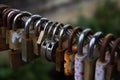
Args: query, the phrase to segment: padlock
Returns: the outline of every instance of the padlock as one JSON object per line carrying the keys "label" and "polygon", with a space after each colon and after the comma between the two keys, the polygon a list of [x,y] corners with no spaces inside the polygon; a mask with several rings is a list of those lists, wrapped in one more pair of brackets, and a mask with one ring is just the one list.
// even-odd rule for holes
{"label": "padlock", "polygon": [[6,38],[4,40],[6,45],[10,44],[9,43],[8,35],[9,37],[8,33],[9,31],[7,29],[7,19],[9,14],[11,14],[11,11],[20,11],[16,9],[7,9],[7,10],[3,12],[3,24],[5,27],[4,32],[6,33],[3,33],[7,35],[3,36]]}
{"label": "padlock", "polygon": [[3,25],[3,21],[2,16],[3,18],[3,13],[7,8],[8,10],[9,6],[1,4],[0,5],[0,51],[8,49],[8,46],[5,41],[5,26]]}
{"label": "padlock", "polygon": [[64,26],[62,25],[64,24],[60,23],[56,25],[53,31],[52,36],[49,41],[48,43],[47,41],[46,47],[47,45],[46,49],[45,56],[48,61],[52,61],[55,62],[55,58],[56,50],[58,46],[58,36],[56,39],[56,34],[59,33],[60,28]]}
{"label": "padlock", "polygon": [[107,68],[106,73],[106,80],[116,80],[116,75],[118,71],[117,66],[118,68],[117,64],[116,60],[115,62],[116,58],[118,58],[118,55],[117,56],[116,53],[117,51],[117,55],[118,53],[119,55],[119,48],[118,50],[120,42],[120,38],[119,38],[115,40],[110,53],[110,62],[108,64],[106,70]]}
{"label": "padlock", "polygon": [[64,44],[63,41],[63,37],[65,34],[65,33],[68,29],[72,29],[72,26],[70,25],[64,25],[60,32],[59,37],[58,47],[56,51],[56,61],[55,59],[56,65],[56,71],[61,72],[65,71],[64,70],[64,52],[67,48],[68,47],[64,47],[63,44]]}
{"label": "padlock", "polygon": [[[88,45],[88,52],[86,58],[84,60],[84,80],[94,80],[95,66],[95,64],[99,54],[99,51],[96,46],[97,46],[97,44],[103,36],[102,32],[96,32],[93,36]],[[100,44],[99,43],[99,45],[100,45]]]}
{"label": "padlock", "polygon": [[[12,68],[16,68],[22,66],[26,64],[23,60],[22,62],[22,58],[21,55],[22,57],[21,46],[21,41],[23,30],[24,29],[20,29],[23,28],[22,24],[21,26],[20,23],[17,23],[18,20],[20,20],[20,18],[27,16],[28,17],[32,14],[28,12],[21,12],[20,14],[20,11],[10,11],[12,12],[8,14],[7,22],[8,26],[7,27],[9,31],[9,35],[12,36],[8,38],[12,40],[8,40],[10,41],[9,47],[10,46],[9,54],[10,60],[10,64]],[[14,35],[19,35],[19,40],[13,37],[17,37]],[[21,28],[18,28],[16,30],[16,24],[17,26],[18,24]],[[12,41],[13,39],[15,42],[14,44]],[[19,30],[20,32],[19,33],[21,34],[18,34],[18,32]]]}
{"label": "padlock", "polygon": [[72,47],[73,45],[72,44],[74,40],[74,38],[77,33],[82,31],[83,30],[79,27],[75,27],[69,37],[68,44],[68,48],[65,52],[64,55],[64,73],[66,76],[70,76],[74,74],[74,57],[75,53],[73,52]]}
{"label": "padlock", "polygon": [[83,78],[84,74],[82,73],[84,73],[83,66],[84,68],[84,63],[83,63],[85,58],[87,55],[86,56],[87,53],[87,49],[86,49],[86,53],[84,52],[83,52],[86,47],[87,48],[86,46],[84,48],[84,45],[87,45],[84,43],[84,40],[90,36],[91,34],[92,36],[92,30],[88,28],[83,31],[82,32],[80,35],[78,45],[77,53],[75,54],[75,58],[74,69],[75,73],[74,71],[74,79],[77,80],[85,80]]}
{"label": "padlock", "polygon": [[33,15],[29,18],[28,19],[25,23],[24,32],[22,39],[22,60],[26,62],[28,62],[32,61],[35,57],[34,50],[32,49],[34,49],[33,45],[33,41],[31,36],[29,35],[31,35],[29,30],[30,28],[31,26],[32,28],[31,24],[35,22],[37,20],[41,18],[41,16],[37,15]]}
{"label": "padlock", "polygon": [[[21,24],[22,23],[17,24],[18,19],[20,19],[20,18],[28,16],[28,17],[32,14],[28,12],[21,12],[15,15],[12,16],[16,16],[14,17],[11,16],[13,15],[9,16],[8,17],[8,21],[7,19],[9,26],[8,25],[9,35],[9,48],[14,50],[21,49],[21,42],[23,31],[24,30],[22,25],[19,24]],[[17,28],[16,29],[16,25],[18,27],[18,25],[22,26],[20,27],[22,28]],[[13,24],[11,24],[12,21]],[[13,18],[15,19],[12,19]],[[10,26],[11,25],[13,26]]]}
{"label": "padlock", "polygon": [[102,42],[100,49],[100,54],[98,59],[97,59],[95,71],[95,79],[93,80],[107,80],[105,79],[106,75],[106,69],[109,62],[109,60],[105,58],[106,54],[106,51],[108,51],[108,47],[110,47],[109,50],[109,54],[111,49],[110,44],[112,40],[113,42],[114,38],[113,34],[110,33],[106,35]]}
{"label": "padlock", "polygon": [[[51,24],[53,25],[48,25],[50,26],[48,31],[45,31],[47,29],[44,29],[45,33],[44,36],[46,35],[46,39],[45,37],[44,41],[42,41],[40,49],[40,55],[45,58],[46,49],[47,47],[47,43],[48,43],[50,38],[52,35],[51,36],[52,31],[54,28],[58,23],[56,22],[56,23]],[[41,34],[41,33],[40,32],[40,34]],[[41,38],[42,38],[42,37],[41,36]]]}
{"label": "padlock", "polygon": [[[36,22],[36,26],[42,26],[40,27],[41,29],[37,42],[37,43],[39,46],[40,47],[42,42],[44,39],[47,33],[47,31],[44,31],[44,27],[49,20],[46,18],[41,18],[40,20]],[[40,48],[39,47],[39,49],[40,49]]]}
{"label": "padlock", "polygon": [[[46,19],[45,18],[41,18],[41,21],[39,22],[39,24],[37,23],[37,25],[35,25],[35,34],[36,34],[36,36],[40,36],[38,35],[39,33],[38,33],[38,26],[40,29],[39,30],[41,35],[41,32],[43,29],[42,28],[43,28],[43,25],[41,21],[45,20],[46,21]],[[35,53],[36,55],[40,55],[40,50],[39,49],[40,49],[40,45],[37,44],[38,41],[38,38],[36,38],[36,49],[33,50],[38,52],[37,53]],[[48,28],[53,22],[49,21],[46,24],[44,28]],[[41,36],[42,39],[42,36]],[[41,24],[41,25],[40,25]],[[41,26],[42,25],[42,26]],[[35,39],[35,38],[34,39]],[[42,45],[42,44],[41,44]],[[43,51],[43,50],[42,50]]]}

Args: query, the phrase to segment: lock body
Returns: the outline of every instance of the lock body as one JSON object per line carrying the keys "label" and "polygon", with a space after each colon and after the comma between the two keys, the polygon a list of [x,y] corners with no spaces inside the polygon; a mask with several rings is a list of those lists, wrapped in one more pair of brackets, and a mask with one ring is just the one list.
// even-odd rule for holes
{"label": "lock body", "polygon": [[96,59],[95,58],[91,60],[92,59],[86,58],[84,62],[84,74],[85,72],[84,76],[84,80],[94,80],[95,68]]}
{"label": "lock body", "polygon": [[22,37],[24,29],[18,29],[16,30],[10,30],[9,33],[9,48],[14,50],[21,49],[21,45]]}
{"label": "lock body", "polygon": [[10,66],[13,68],[17,68],[26,64],[23,60],[22,62],[22,57],[21,50],[10,50],[9,53],[10,62]]}
{"label": "lock body", "polygon": [[33,60],[34,59],[33,48],[33,42],[30,38],[26,39],[24,36],[22,39],[22,60],[26,62],[29,62]]}

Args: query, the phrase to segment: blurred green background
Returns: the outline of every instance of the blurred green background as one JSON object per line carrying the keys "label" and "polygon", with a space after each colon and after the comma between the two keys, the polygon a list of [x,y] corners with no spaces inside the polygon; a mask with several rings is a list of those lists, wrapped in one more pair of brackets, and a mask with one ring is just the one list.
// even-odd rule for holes
{"label": "blurred green background", "polygon": [[[30,12],[39,14],[46,17],[50,19],[50,20],[57,21],[64,23],[69,23],[73,25],[74,26],[78,26],[78,25],[84,29],[87,28],[93,28],[91,29],[95,32],[97,31],[101,31],[105,34],[109,33],[113,33],[116,37],[119,37],[120,35],[120,5],[119,7],[120,1],[118,0],[77,0],[55,0],[51,2],[51,0],[23,0],[25,1],[19,0],[2,0],[4,1],[0,1],[0,3],[9,5],[13,7],[21,10],[25,10],[30,11]],[[66,79],[62,77],[58,74],[60,73],[55,72],[55,64],[51,62],[49,62],[42,58],[41,57],[26,65],[19,68],[15,69],[10,68],[9,63],[7,52],[6,51],[0,53],[0,80],[64,80]],[[69,80],[68,78],[67,80]]]}

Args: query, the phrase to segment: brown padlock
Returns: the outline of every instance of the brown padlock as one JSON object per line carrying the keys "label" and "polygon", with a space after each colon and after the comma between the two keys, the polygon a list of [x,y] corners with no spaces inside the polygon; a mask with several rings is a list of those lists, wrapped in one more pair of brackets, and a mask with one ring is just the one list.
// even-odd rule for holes
{"label": "brown padlock", "polygon": [[[113,41],[115,39],[113,35],[113,34],[110,33],[106,35],[103,39],[103,40],[101,44],[99,58],[98,58],[96,63],[95,74],[95,80],[107,80],[105,79],[106,77],[106,69],[109,62],[109,59],[106,58],[106,52],[108,51],[110,54],[111,48],[110,44],[112,40]],[[108,49],[109,47],[109,51]],[[107,55],[107,57],[108,57],[108,56]]]}
{"label": "brown padlock", "polygon": [[7,26],[7,18],[11,11],[19,11],[16,9],[9,9],[9,8],[3,12],[3,18],[2,16],[4,28],[4,33],[5,37],[4,35],[4,41],[7,46],[9,43],[8,35],[9,37],[8,33]]}
{"label": "brown padlock", "polygon": [[5,44],[5,26],[3,25],[3,21],[2,16],[3,18],[3,13],[7,8],[8,10],[9,6],[2,4],[0,4],[0,51],[8,49],[8,45]]}
{"label": "brown padlock", "polygon": [[120,43],[120,38],[118,38],[115,40],[110,53],[110,61],[108,65],[107,64],[106,76],[106,80],[116,80],[115,77],[116,79],[117,69],[117,62],[116,64],[115,60],[118,56],[117,54],[116,56],[116,51],[118,55],[119,53],[119,51],[118,47]]}
{"label": "brown padlock", "polygon": [[63,47],[63,35],[65,35],[65,33],[68,29],[72,29],[72,26],[68,25],[64,25],[60,32],[59,38],[58,47],[56,51],[56,71],[61,72],[65,71],[64,70],[64,51],[68,48],[66,47],[67,48]]}
{"label": "brown padlock", "polygon": [[37,15],[33,15],[29,18],[28,19],[25,23],[24,32],[22,39],[22,60],[26,62],[29,62],[33,60],[34,59],[35,59],[34,49],[33,44],[32,36],[29,35],[35,34],[33,33],[30,34],[30,31],[29,30],[31,26],[32,28],[31,24],[35,22],[37,20],[41,18],[41,16]]}
{"label": "brown padlock", "polygon": [[64,56],[64,73],[66,76],[70,76],[74,74],[74,57],[75,53],[73,49],[72,51],[72,46],[74,45],[72,45],[74,37],[75,37],[76,33],[80,32],[83,30],[79,27],[75,27],[69,37],[68,44],[68,49],[65,51]]}
{"label": "brown padlock", "polygon": [[[95,47],[100,40],[103,36],[103,33],[101,32],[96,32],[93,36],[88,45],[88,52],[87,56],[84,61],[84,80],[94,80],[95,66],[95,64],[99,54],[99,50],[98,52],[97,47]],[[97,51],[95,51],[96,48]]]}
{"label": "brown padlock", "polygon": [[[15,43],[11,43],[11,42],[13,38],[13,37],[8,38],[11,40],[9,40],[10,42],[9,46],[10,46],[9,54],[10,60],[10,64],[12,68],[16,68],[22,66],[26,64],[23,60],[22,62],[22,59],[21,54],[22,56],[21,49],[21,42],[18,43],[18,41],[16,38],[15,40],[17,40],[17,42],[15,41]],[[11,11],[9,15],[8,14],[7,22],[8,26],[7,27],[10,35],[13,36],[15,35],[11,35],[15,33],[17,34],[18,29],[19,30],[23,31],[23,29],[21,29],[16,28],[16,24],[17,25],[21,26],[21,28],[24,28],[19,24],[21,23],[17,23],[18,19],[20,20],[20,18],[25,16],[29,16],[32,14],[23,12],[20,13],[20,11]],[[19,36],[19,37],[23,37],[21,36],[23,35]]]}

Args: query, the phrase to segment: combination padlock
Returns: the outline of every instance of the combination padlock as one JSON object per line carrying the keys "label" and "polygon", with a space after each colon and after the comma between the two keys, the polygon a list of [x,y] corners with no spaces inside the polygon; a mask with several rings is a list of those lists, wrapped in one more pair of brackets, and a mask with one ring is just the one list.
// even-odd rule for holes
{"label": "combination padlock", "polygon": [[[40,53],[43,58],[47,58],[45,57],[47,45],[49,41],[51,36],[52,28],[55,27],[56,23],[52,24],[54,23],[50,21],[49,20],[45,27],[46,28],[49,27],[50,28],[47,33],[46,36],[46,37],[42,43],[41,44]],[[43,30],[45,31],[46,29]]]}
{"label": "combination padlock", "polygon": [[[88,45],[88,51],[87,56],[84,61],[84,80],[94,80],[95,67],[96,61],[98,57],[99,53],[99,51],[97,47],[97,44],[103,36],[102,32],[96,32],[93,36]],[[99,43],[99,45],[100,45],[100,44]]]}
{"label": "combination padlock", "polygon": [[59,33],[60,28],[63,27],[63,24],[60,23],[56,25],[53,31],[52,37],[51,38],[47,44],[46,51],[45,55],[47,60],[50,61],[51,61],[55,62],[55,58],[56,50],[58,46],[58,36],[56,39],[55,35],[56,37],[57,33]]}
{"label": "combination padlock", "polygon": [[[22,52],[21,52],[21,38],[22,38],[23,29],[22,28],[24,27],[20,25],[20,23],[18,24],[17,21],[19,19],[20,20],[21,17],[24,17],[26,16],[29,17],[32,14],[28,12],[21,12],[21,13],[19,11],[12,11],[11,14],[9,14],[7,19],[7,23],[9,26],[7,26],[8,27],[9,33],[11,37],[9,38],[10,40],[9,41],[10,41],[9,45],[11,50],[9,50],[10,64],[12,68],[16,68],[25,65],[26,64],[24,61],[22,61]],[[16,25],[20,25],[22,27],[18,29],[16,29]],[[21,35],[20,34],[18,34],[18,32],[17,32],[19,30],[21,31]],[[17,37],[17,39],[15,38],[16,36],[15,35],[19,35],[19,38]],[[12,40],[16,40],[15,43],[12,43]]]}
{"label": "combination padlock", "polygon": [[66,76],[70,76],[74,74],[74,57],[75,53],[73,49],[72,48],[73,45],[72,44],[74,40],[74,38],[76,34],[77,33],[82,31],[83,30],[79,27],[75,27],[69,37],[68,44],[68,49],[65,51],[64,56],[64,73]]}
{"label": "combination padlock", "polygon": [[[88,40],[85,38],[88,38],[91,34],[92,36],[92,30],[88,28],[84,30],[83,30],[81,34],[80,35],[78,45],[77,53],[75,54],[75,58],[74,71],[75,71],[74,74],[74,79],[77,80],[85,80],[83,79],[84,73],[84,59],[86,58],[87,54],[87,50],[86,47],[87,49],[86,45],[85,40]],[[84,51],[85,49],[86,51]],[[85,45],[85,46],[84,47],[84,45]]]}
{"label": "combination padlock", "polygon": [[[106,70],[107,68],[106,73],[106,80],[119,80],[117,79],[116,78],[117,75],[116,75],[118,71],[117,69],[118,65],[117,67],[116,57],[117,59],[119,52],[118,46],[119,47],[120,42],[120,38],[119,38],[115,40],[110,53],[110,62],[108,64]],[[117,56],[116,54],[117,51]]]}
{"label": "combination padlock", "polygon": [[[110,33],[106,35],[102,42],[100,50],[100,54],[98,59],[96,63],[95,74],[95,80],[107,80],[105,79],[106,73],[106,69],[109,62],[109,60],[105,58],[106,56],[107,47],[111,45],[109,44],[113,39],[114,41],[114,37],[112,33],[111,35]],[[111,48],[111,46],[109,49],[109,53]]]}
{"label": "combination padlock", "polygon": [[[34,27],[30,25],[35,22],[37,20],[41,18],[41,16],[37,15],[32,15],[32,16],[28,18],[29,19],[25,22],[24,33],[22,39],[22,60],[26,62],[28,62],[32,61],[35,57],[34,51],[33,48],[34,50],[33,43],[32,37],[34,33],[30,33],[30,27]],[[32,35],[32,36],[31,37],[31,35]]]}
{"label": "combination padlock", "polygon": [[65,71],[64,70],[64,51],[68,48],[63,46],[64,42],[63,43],[63,38],[65,34],[68,29],[72,29],[72,26],[68,25],[64,25],[61,30],[59,36],[58,49],[57,47],[56,54],[56,61],[55,59],[56,63],[56,71],[61,72]]}

